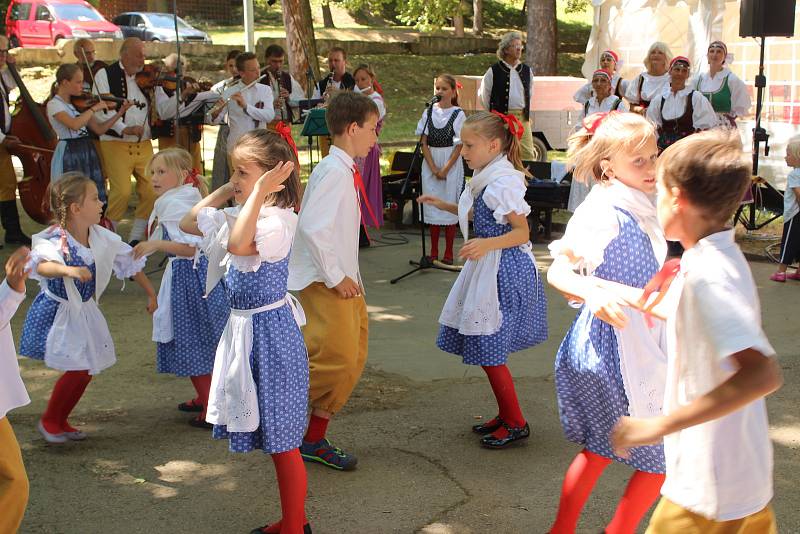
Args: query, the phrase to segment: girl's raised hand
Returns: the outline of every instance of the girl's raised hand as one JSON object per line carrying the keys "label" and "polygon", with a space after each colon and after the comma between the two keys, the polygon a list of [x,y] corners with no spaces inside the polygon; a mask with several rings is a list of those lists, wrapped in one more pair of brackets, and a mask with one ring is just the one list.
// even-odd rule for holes
{"label": "girl's raised hand", "polygon": [[76,279],[82,282],[86,282],[90,281],[93,277],[92,273],[87,267],[83,266],[75,266],[73,267],[68,267],[68,277]]}
{"label": "girl's raised hand", "polygon": [[474,238],[467,241],[463,247],[459,250],[459,257],[469,260],[477,260],[486,255],[491,250],[486,239],[482,238]]}
{"label": "girl's raised hand", "polygon": [[441,204],[441,199],[432,195],[422,195],[417,198],[417,202],[420,204],[429,204],[433,206],[438,208]]}
{"label": "girl's raised hand", "polygon": [[289,161],[279,163],[274,168],[267,171],[259,178],[255,185],[255,189],[265,195],[281,191],[285,186],[281,184],[286,181],[291,174],[294,168],[294,163]]}

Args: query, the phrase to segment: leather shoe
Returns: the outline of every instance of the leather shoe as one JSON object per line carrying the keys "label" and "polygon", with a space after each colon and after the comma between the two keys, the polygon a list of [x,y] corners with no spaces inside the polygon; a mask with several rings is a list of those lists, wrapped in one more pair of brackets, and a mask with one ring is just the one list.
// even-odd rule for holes
{"label": "leather shoe", "polygon": [[503,422],[499,415],[491,420],[472,426],[472,431],[478,434],[484,435],[492,433],[501,427]]}
{"label": "leather shoe", "polygon": [[[264,534],[271,524],[263,527],[254,529],[249,533],[251,534]],[[303,527],[303,534],[313,534],[309,523],[306,523]]]}
{"label": "leather shoe", "polygon": [[481,444],[485,447],[495,449],[501,449],[510,445],[511,443],[528,438],[530,434],[530,428],[528,423],[526,422],[524,426],[520,428],[513,428],[504,423],[501,425],[508,431],[508,435],[502,438],[497,438],[490,434],[485,436],[481,440]]}
{"label": "leather shoe", "polygon": [[188,424],[193,427],[198,428],[209,430],[213,429],[213,425],[204,420],[197,417],[198,418],[193,418],[188,421]]}

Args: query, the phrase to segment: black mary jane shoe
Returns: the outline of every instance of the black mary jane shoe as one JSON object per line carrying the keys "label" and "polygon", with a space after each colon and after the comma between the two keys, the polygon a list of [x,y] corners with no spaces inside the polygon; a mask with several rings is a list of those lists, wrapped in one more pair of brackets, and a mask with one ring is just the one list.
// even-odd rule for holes
{"label": "black mary jane shoe", "polygon": [[496,438],[491,434],[484,436],[481,440],[481,444],[485,447],[493,449],[500,449],[505,448],[514,442],[528,438],[530,434],[530,428],[528,423],[526,422],[524,426],[520,428],[513,428],[504,423],[501,425],[508,431],[508,435],[503,438]]}
{"label": "black mary jane shoe", "polygon": [[198,413],[202,412],[204,407],[202,405],[195,403],[192,399],[192,401],[180,403],[178,406],[178,410],[185,412],[193,412]]}
{"label": "black mary jane shoe", "polygon": [[484,435],[492,433],[501,427],[503,422],[498,415],[492,419],[486,422],[478,424],[472,426],[472,431],[478,434]]}
{"label": "black mary jane shoe", "polygon": [[188,421],[188,424],[191,426],[197,428],[209,430],[213,429],[213,425],[202,419],[197,418],[193,418]]}
{"label": "black mary jane shoe", "polygon": [[[266,526],[254,529],[249,533],[251,534],[263,534],[270,525],[266,525]],[[309,523],[306,523],[303,527],[303,534],[313,534]]]}

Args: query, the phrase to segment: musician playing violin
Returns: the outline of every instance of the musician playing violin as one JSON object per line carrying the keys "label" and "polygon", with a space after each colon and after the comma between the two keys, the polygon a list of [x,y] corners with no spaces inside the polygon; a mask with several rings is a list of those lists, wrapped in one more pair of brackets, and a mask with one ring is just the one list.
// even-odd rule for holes
{"label": "musician playing violin", "polygon": [[[187,150],[192,156],[194,168],[201,169],[203,165],[201,157],[200,144],[202,137],[202,116],[200,121],[194,121],[189,116],[197,110],[199,102],[193,102],[200,87],[195,83],[182,83],[180,94],[181,100],[180,107],[179,132],[176,137],[174,118],[175,118],[177,93],[176,88],[177,81],[156,85],[154,92],[159,121],[153,127],[153,137],[158,139],[159,150],[175,146],[177,137],[181,147]],[[177,54],[173,53],[163,59],[166,75],[170,78],[175,77],[177,62]],[[186,61],[181,59],[182,66],[181,73],[185,72]]]}
{"label": "musician playing violin", "polygon": [[11,64],[15,62],[13,56],[8,54],[8,39],[4,36],[0,36],[0,98],[3,108],[0,112],[0,221],[5,231],[5,244],[30,245],[32,240],[21,229],[16,199],[17,178],[12,163],[11,156],[7,149],[12,148],[20,144],[20,140],[15,136],[5,134],[10,131],[12,118],[9,107],[9,92],[18,86],[6,68],[7,63]]}
{"label": "musician playing violin", "polygon": [[96,98],[82,113],[73,103],[73,98],[83,95],[84,81],[82,65],[74,64],[63,64],[56,70],[56,80],[52,95],[47,104],[47,115],[51,125],[59,138],[51,164],[51,182],[56,182],[65,172],[80,171],[95,182],[101,201],[107,206],[106,185],[100,159],[88,131],[90,130],[97,135],[105,134],[125,113],[133,103],[126,100],[110,118],[102,121],[97,118],[97,114],[108,109],[105,101]]}
{"label": "musician playing violin", "polygon": [[[141,90],[136,80],[136,74],[144,68],[145,59],[144,44],[139,38],[129,37],[124,40],[120,49],[118,61],[96,72],[94,92],[101,94],[109,93],[118,97],[146,104],[141,108],[134,106],[127,109],[121,119],[117,120],[106,133],[100,137],[100,148],[105,174],[109,181],[107,216],[116,227],[117,223],[125,214],[131,192],[130,175],[135,176],[138,201],[135,211],[134,223],[129,238],[130,242],[137,242],[143,239],[148,220],[155,198],[146,167],[153,154],[151,139],[151,118],[154,107],[152,90]],[[114,115],[111,111],[98,112],[98,120],[105,121]]]}

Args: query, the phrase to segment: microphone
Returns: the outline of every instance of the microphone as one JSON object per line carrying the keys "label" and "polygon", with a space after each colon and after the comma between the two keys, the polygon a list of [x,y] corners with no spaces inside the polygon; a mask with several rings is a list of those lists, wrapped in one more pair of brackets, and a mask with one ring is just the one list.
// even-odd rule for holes
{"label": "microphone", "polygon": [[426,102],[426,107],[432,106],[432,105],[441,101],[442,97],[439,95],[434,95],[430,100]]}

